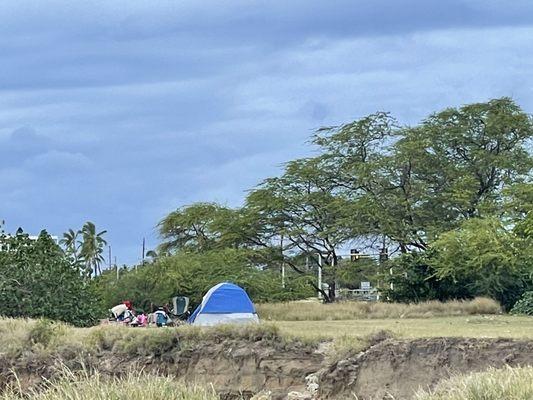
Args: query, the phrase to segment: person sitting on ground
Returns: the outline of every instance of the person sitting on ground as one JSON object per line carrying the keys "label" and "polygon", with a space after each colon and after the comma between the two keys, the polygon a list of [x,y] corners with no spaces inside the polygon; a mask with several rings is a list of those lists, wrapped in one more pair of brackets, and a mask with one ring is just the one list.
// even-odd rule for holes
{"label": "person sitting on ground", "polygon": [[144,311],[142,311],[137,315],[138,326],[142,327],[146,327],[148,322],[148,319]]}
{"label": "person sitting on ground", "polygon": [[145,327],[147,324],[147,318],[143,310],[135,310],[134,313],[134,317],[132,321],[130,322],[130,326],[135,327]]}
{"label": "person sitting on ground", "polygon": [[127,309],[124,313],[122,322],[127,325],[135,323],[136,318],[135,311],[132,309]]}
{"label": "person sitting on ground", "polygon": [[169,322],[169,317],[167,313],[165,311],[163,307],[158,307],[158,308],[154,313],[154,319],[157,327],[159,327],[166,326]]}

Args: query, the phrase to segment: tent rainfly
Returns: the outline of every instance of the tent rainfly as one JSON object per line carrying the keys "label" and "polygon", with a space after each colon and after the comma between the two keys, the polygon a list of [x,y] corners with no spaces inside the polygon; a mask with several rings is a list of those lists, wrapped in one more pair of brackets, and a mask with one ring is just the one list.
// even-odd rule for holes
{"label": "tent rainfly", "polygon": [[210,326],[219,324],[232,323],[241,324],[255,322],[259,321],[254,305],[245,291],[240,287],[232,283],[225,282],[212,287],[203,298],[202,302],[195,310],[188,320],[188,322],[195,325]]}

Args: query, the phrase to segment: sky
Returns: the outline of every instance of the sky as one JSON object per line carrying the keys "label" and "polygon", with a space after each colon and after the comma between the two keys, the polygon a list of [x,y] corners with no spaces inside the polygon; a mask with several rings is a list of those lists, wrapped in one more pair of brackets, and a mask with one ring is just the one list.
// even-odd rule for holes
{"label": "sky", "polygon": [[0,4],[0,216],[9,232],[21,227],[33,235],[44,229],[58,237],[69,228],[79,228],[87,219],[108,232],[106,236],[119,263],[134,263],[140,259],[143,236],[149,249],[158,245],[156,223],[173,209],[199,201],[214,201],[230,206],[240,206],[248,191],[267,177],[280,174],[285,161],[315,154],[308,138],[318,127],[348,122],[376,111],[389,111],[403,124],[415,124],[434,110],[510,95],[528,112],[533,112],[533,2],[522,0],[323,0],[213,1],[209,0],[135,1],[47,1],[3,0]]}

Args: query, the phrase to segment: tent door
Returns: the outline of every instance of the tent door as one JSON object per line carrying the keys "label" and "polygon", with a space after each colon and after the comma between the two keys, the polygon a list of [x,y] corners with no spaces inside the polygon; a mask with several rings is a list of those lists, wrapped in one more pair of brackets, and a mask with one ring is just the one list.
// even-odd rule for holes
{"label": "tent door", "polygon": [[188,313],[189,305],[189,299],[188,297],[180,296],[175,296],[177,297],[173,297],[172,301],[173,305],[172,313],[174,316],[181,317],[186,317]]}

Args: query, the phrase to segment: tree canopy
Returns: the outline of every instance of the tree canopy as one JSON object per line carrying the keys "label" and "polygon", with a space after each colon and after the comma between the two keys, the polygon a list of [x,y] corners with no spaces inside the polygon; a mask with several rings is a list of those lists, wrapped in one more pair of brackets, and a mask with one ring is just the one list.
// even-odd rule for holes
{"label": "tree canopy", "polygon": [[98,302],[93,293],[89,282],[79,264],[73,263],[60,247],[53,241],[46,231],[42,232],[36,240],[31,239],[20,230],[13,236],[2,233],[0,237],[0,314],[13,317],[42,317],[59,320],[82,326],[94,323],[97,317]]}
{"label": "tree canopy", "polygon": [[[308,282],[329,301],[334,300],[336,283],[353,286],[345,281],[351,276],[376,276],[387,298],[406,301],[434,298],[442,299],[483,294],[497,298],[508,307],[530,283],[532,272],[524,254],[531,254],[533,187],[531,180],[533,121],[512,99],[502,98],[439,111],[430,115],[414,126],[403,126],[387,112],[377,112],[346,124],[320,128],[312,137],[315,156],[289,161],[279,176],[267,178],[249,192],[241,208],[232,208],[212,203],[198,203],[178,208],[165,217],[158,226],[162,240],[158,255],[222,252],[228,249],[241,250],[253,255],[255,269],[273,272],[286,266],[302,276],[313,274],[320,258],[324,261],[324,279],[331,289],[327,294],[313,279]],[[359,251],[384,255],[364,267],[341,259],[340,254],[355,245]],[[392,267],[396,272],[383,274]],[[376,268],[372,275],[368,268]]]}

